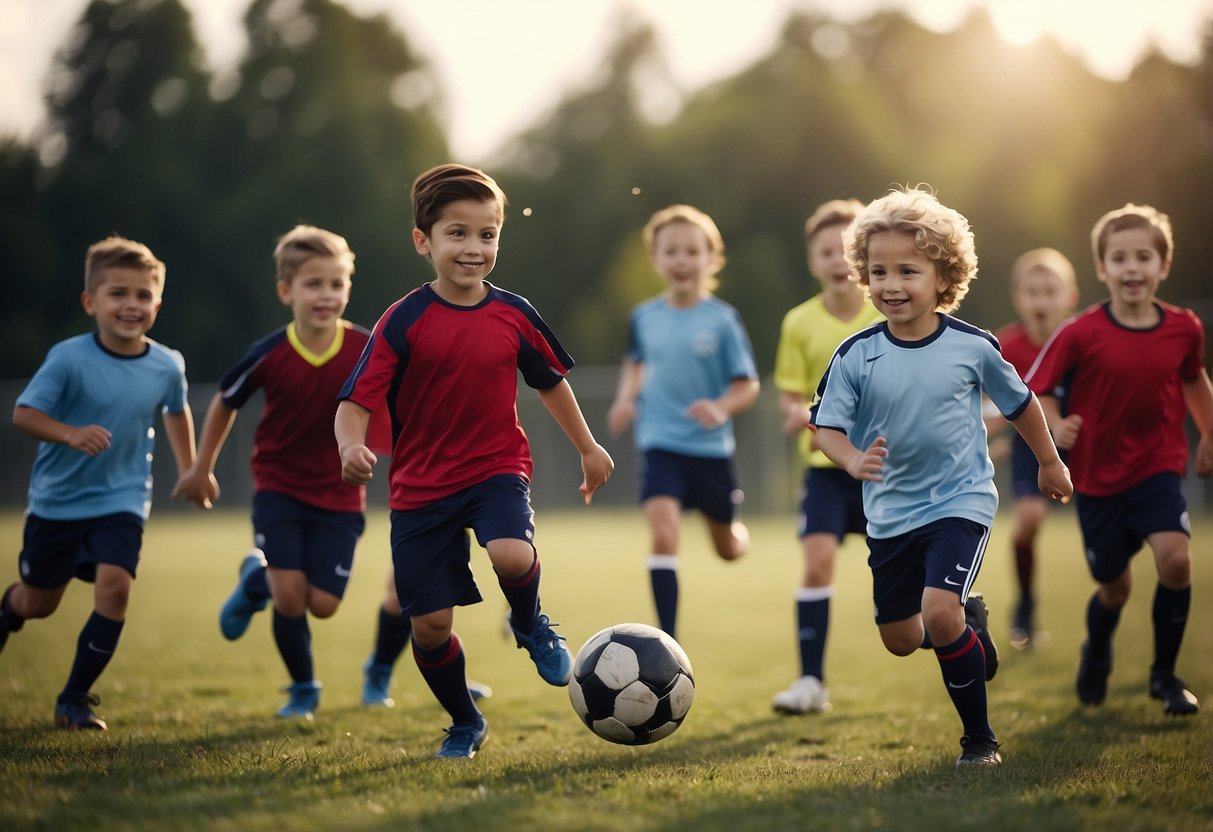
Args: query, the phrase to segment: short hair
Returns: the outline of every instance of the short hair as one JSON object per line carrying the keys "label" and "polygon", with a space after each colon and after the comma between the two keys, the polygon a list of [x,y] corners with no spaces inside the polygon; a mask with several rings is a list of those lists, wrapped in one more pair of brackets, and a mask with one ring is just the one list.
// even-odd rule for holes
{"label": "short hair", "polygon": [[91,245],[86,252],[85,265],[85,291],[92,295],[103,282],[105,270],[112,268],[124,268],[133,269],[149,273],[162,292],[166,276],[166,265],[154,255],[147,245],[116,235],[112,235]]}
{"label": "short hair", "polygon": [[805,221],[804,232],[806,241],[810,241],[819,230],[836,225],[849,225],[859,213],[863,210],[864,206],[857,198],[830,200],[818,206],[811,216]]}
{"label": "short hair", "polygon": [[1065,286],[1073,288],[1077,285],[1076,273],[1072,262],[1056,249],[1049,247],[1041,247],[1023,253],[1013,262],[1010,275],[1011,288],[1014,292],[1021,279],[1030,272],[1036,270],[1046,270],[1055,274],[1060,278]]}
{"label": "short hair", "polygon": [[1104,214],[1094,225],[1091,236],[1092,252],[1096,266],[1100,264],[1106,251],[1107,239],[1112,233],[1132,229],[1144,229],[1150,231],[1154,239],[1154,246],[1163,261],[1170,261],[1174,248],[1171,223],[1167,214],[1161,212],[1149,205],[1141,205],[1126,203],[1123,207]]}
{"label": "short hair", "polygon": [[275,261],[277,278],[279,282],[289,283],[306,261],[316,257],[334,257],[345,264],[352,275],[355,257],[345,238],[333,232],[315,226],[299,224],[278,239],[273,256]]}
{"label": "short hair", "polygon": [[911,235],[919,252],[934,262],[941,276],[949,285],[937,298],[936,311],[950,312],[958,308],[977,272],[977,258],[973,234],[966,218],[955,210],[944,206],[925,185],[892,191],[868,204],[844,232],[844,255],[852,271],[852,278],[867,288],[869,284],[868,245],[873,234],[892,231]]}
{"label": "short hair", "polygon": [[428,237],[433,226],[438,221],[445,206],[458,200],[467,200],[497,203],[498,222],[504,223],[507,200],[505,194],[491,176],[476,168],[452,162],[434,167],[420,174],[413,182],[411,193],[414,226]]}
{"label": "short hair", "polygon": [[684,204],[673,204],[654,213],[644,227],[642,233],[646,251],[652,255],[658,232],[668,225],[675,223],[685,223],[700,229],[707,241],[712,256],[707,284],[709,289],[714,290],[718,285],[717,275],[727,262],[723,237],[717,226],[710,216],[695,207]]}

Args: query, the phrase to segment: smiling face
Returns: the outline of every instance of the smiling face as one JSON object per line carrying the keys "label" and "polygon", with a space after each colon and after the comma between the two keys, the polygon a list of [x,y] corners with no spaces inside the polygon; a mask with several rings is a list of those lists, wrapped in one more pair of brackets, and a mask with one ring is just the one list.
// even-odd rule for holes
{"label": "smiling face", "polygon": [[913,234],[896,231],[885,231],[871,235],[868,245],[868,287],[873,304],[887,319],[890,333],[901,340],[919,340],[932,334],[938,326],[936,311],[940,295],[947,289],[949,284],[940,274],[936,263],[918,250]]}
{"label": "smiling face", "polygon": [[1108,286],[1114,316],[1123,317],[1128,313],[1144,311],[1151,306],[1160,283],[1168,276],[1171,263],[1163,258],[1158,250],[1156,237],[1150,229],[1135,227],[1109,233],[1106,238],[1102,257],[1096,263],[1098,279]]}
{"label": "smiling face", "polygon": [[708,294],[716,258],[707,237],[701,228],[688,221],[673,221],[665,224],[657,231],[653,239],[651,261],[654,268],[667,285],[669,299],[673,305],[691,305]]}
{"label": "smiling face", "polygon": [[427,234],[416,228],[412,232],[417,253],[430,257],[435,269],[436,279],[432,285],[436,293],[445,300],[460,305],[473,305],[483,299],[485,291],[484,281],[495,266],[502,224],[500,207],[496,201],[457,200],[446,204]]}
{"label": "smiling face", "polygon": [[823,293],[840,296],[851,296],[861,291],[857,284],[850,280],[850,268],[844,256],[843,233],[846,224],[836,223],[818,229],[807,243],[807,259],[810,273],[820,281]]}
{"label": "smiling face", "polygon": [[96,319],[101,343],[112,352],[123,355],[138,355],[145,349],[145,334],[155,322],[162,300],[162,285],[150,270],[122,267],[111,267],[105,269],[97,286],[91,291],[85,291],[81,297],[82,306],[88,314]]}
{"label": "smiling face", "polygon": [[303,338],[334,330],[342,316],[350,298],[351,284],[350,266],[347,260],[338,257],[321,255],[309,258],[298,267],[291,279],[277,282],[277,291],[281,302],[291,308],[297,332]]}

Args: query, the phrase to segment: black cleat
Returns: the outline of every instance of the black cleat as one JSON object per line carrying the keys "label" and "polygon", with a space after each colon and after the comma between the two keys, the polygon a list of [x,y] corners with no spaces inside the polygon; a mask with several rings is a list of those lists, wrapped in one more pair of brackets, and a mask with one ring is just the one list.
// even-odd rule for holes
{"label": "black cleat", "polygon": [[1182,679],[1172,674],[1152,673],[1149,684],[1149,694],[1153,698],[1162,700],[1164,713],[1168,715],[1191,715],[1199,712],[1199,704],[1197,699],[1187,688],[1187,683]]}
{"label": "black cleat", "polygon": [[962,768],[968,766],[996,766],[1001,765],[1002,761],[999,751],[999,744],[994,738],[983,736],[966,736],[961,737],[962,754],[956,760],[956,768]]}
{"label": "black cleat", "polygon": [[999,658],[997,648],[990,634],[988,624],[988,608],[981,593],[971,593],[964,605],[966,623],[972,628],[984,651],[986,670],[986,681],[992,680],[997,672],[999,664]]}
{"label": "black cleat", "polygon": [[1108,656],[1104,659],[1094,659],[1089,654],[1088,643],[1084,641],[1081,650],[1081,659],[1076,684],[1076,690],[1081,703],[1094,706],[1102,704],[1106,698],[1108,686],[1108,680],[1112,667],[1112,655],[1110,647]]}
{"label": "black cleat", "polygon": [[100,698],[92,693],[75,693],[59,697],[55,708],[54,723],[56,727],[71,730],[90,730],[107,731],[107,724],[95,715],[91,708],[100,704]]}

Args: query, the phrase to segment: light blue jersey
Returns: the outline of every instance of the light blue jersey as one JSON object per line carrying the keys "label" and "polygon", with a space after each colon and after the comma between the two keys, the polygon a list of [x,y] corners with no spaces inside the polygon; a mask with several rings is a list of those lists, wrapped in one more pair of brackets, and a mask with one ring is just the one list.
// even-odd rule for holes
{"label": "light blue jersey", "polygon": [[712,296],[689,308],[672,307],[662,295],[638,305],[630,315],[629,358],[643,365],[644,385],[638,400],[639,414],[634,431],[639,451],[658,449],[693,456],[712,458],[731,457],[736,447],[731,419],[715,429],[704,429],[687,413],[692,401],[720,398],[735,379],[757,379],[756,366],[750,341],[738,313],[732,306]]}
{"label": "light blue jersey", "polygon": [[95,332],[68,339],[52,347],[43,363],[17,400],[17,406],[32,407],[74,427],[98,424],[111,432],[110,447],[94,458],[59,442],[40,442],[30,479],[28,511],[42,518],[54,520],[80,520],[122,512],[133,513],[145,519],[150,511],[151,465],[155,431],[152,422],[161,411],[178,414],[184,411],[187,386],[182,355],[153,341],[143,355],[130,357],[115,355],[102,347]]}
{"label": "light blue jersey", "polygon": [[961,517],[991,527],[998,502],[981,410],[981,393],[985,393],[1009,421],[1018,418],[1031,401],[1031,394],[1012,365],[1003,359],[997,341],[990,333],[941,313],[941,327],[929,337],[918,341],[903,341],[890,334],[887,323],[873,325],[840,344],[819,387],[811,421],[820,429],[843,430],[855,447],[865,451],[877,437],[887,438],[888,450],[881,482],[863,482],[864,505],[870,538],[896,537],[942,518]]}

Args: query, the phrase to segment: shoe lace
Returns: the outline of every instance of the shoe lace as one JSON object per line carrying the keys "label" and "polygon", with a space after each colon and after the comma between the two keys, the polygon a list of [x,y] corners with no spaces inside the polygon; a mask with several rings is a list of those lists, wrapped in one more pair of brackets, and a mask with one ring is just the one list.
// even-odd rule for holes
{"label": "shoe lace", "polygon": [[532,642],[536,647],[543,646],[552,649],[555,642],[568,640],[565,636],[557,633],[551,628],[560,624],[551,622],[549,616],[540,613],[530,637]]}

